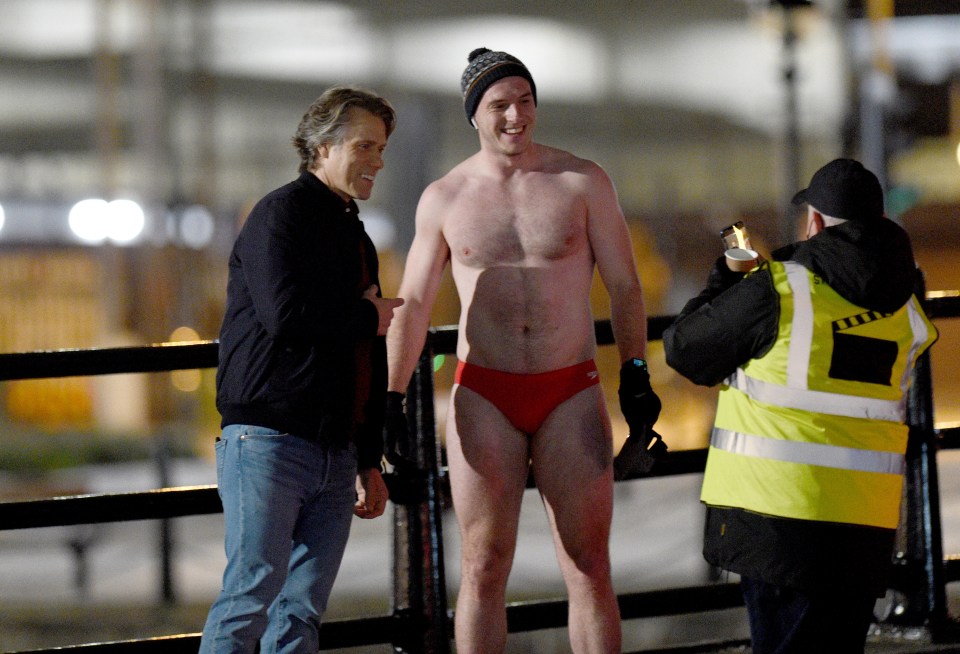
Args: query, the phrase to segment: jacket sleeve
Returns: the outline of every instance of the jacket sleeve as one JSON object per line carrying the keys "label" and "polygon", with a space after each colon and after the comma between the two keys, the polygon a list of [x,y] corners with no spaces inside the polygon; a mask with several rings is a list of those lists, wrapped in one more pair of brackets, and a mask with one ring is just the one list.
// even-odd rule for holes
{"label": "jacket sleeve", "polygon": [[384,451],[383,433],[387,384],[386,337],[376,337],[372,344],[371,361],[372,365],[370,394],[365,409],[365,420],[358,428],[356,439],[358,462],[358,469],[379,468]]}
{"label": "jacket sleeve", "polygon": [[767,266],[746,275],[730,271],[721,256],[711,271],[706,288],[697,296],[688,302],[672,325],[665,330],[663,340],[667,363],[685,377],[697,384],[707,386],[718,384],[749,360],[765,353],[773,344],[777,335],[779,316],[779,298],[773,287],[771,275]]}

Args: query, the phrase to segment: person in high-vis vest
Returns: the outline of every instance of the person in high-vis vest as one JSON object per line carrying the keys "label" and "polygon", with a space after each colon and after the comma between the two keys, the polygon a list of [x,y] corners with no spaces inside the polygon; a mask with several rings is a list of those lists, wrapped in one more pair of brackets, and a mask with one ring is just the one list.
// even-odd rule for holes
{"label": "person in high-vis vest", "polygon": [[907,441],[906,396],[916,360],[938,337],[914,293],[919,277],[907,232],[884,215],[882,187],[874,174],[852,159],[836,159],[817,171],[792,202],[807,206],[806,239],[773,252],[770,262],[759,257],[747,273],[721,256],[711,272],[706,289],[688,303],[662,337],[668,364],[697,385],[721,385],[700,500],[708,507],[703,552],[708,563],[739,575],[749,618],[753,654],[826,652],[863,653],[876,599],[887,587],[900,508]]}

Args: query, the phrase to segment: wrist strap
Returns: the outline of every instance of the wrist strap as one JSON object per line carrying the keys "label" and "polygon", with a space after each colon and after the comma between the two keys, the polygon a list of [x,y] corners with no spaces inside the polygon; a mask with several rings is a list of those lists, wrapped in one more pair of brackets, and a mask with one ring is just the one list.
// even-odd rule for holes
{"label": "wrist strap", "polygon": [[639,358],[631,358],[624,362],[621,368],[621,371],[633,368],[641,370],[645,372],[649,372],[646,360]]}

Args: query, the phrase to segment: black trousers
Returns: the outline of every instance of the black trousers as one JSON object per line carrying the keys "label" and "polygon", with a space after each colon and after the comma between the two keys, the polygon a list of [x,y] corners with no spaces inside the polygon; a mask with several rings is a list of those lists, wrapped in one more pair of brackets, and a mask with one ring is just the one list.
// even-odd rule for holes
{"label": "black trousers", "polygon": [[872,593],[847,590],[842,592],[805,592],[741,576],[741,586],[749,617],[753,654],[863,654],[868,630],[873,619],[873,609],[876,599]]}

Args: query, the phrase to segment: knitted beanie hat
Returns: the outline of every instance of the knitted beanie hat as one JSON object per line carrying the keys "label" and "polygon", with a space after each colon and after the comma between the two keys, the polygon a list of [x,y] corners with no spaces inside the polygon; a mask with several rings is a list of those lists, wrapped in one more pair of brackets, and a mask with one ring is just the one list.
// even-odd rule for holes
{"label": "knitted beanie hat", "polygon": [[461,86],[467,119],[471,121],[478,105],[484,93],[489,86],[500,79],[512,76],[519,76],[524,78],[529,82],[535,103],[537,102],[536,87],[530,72],[522,62],[515,57],[504,52],[490,50],[486,48],[479,48],[472,51],[468,57],[469,63],[461,78]]}

